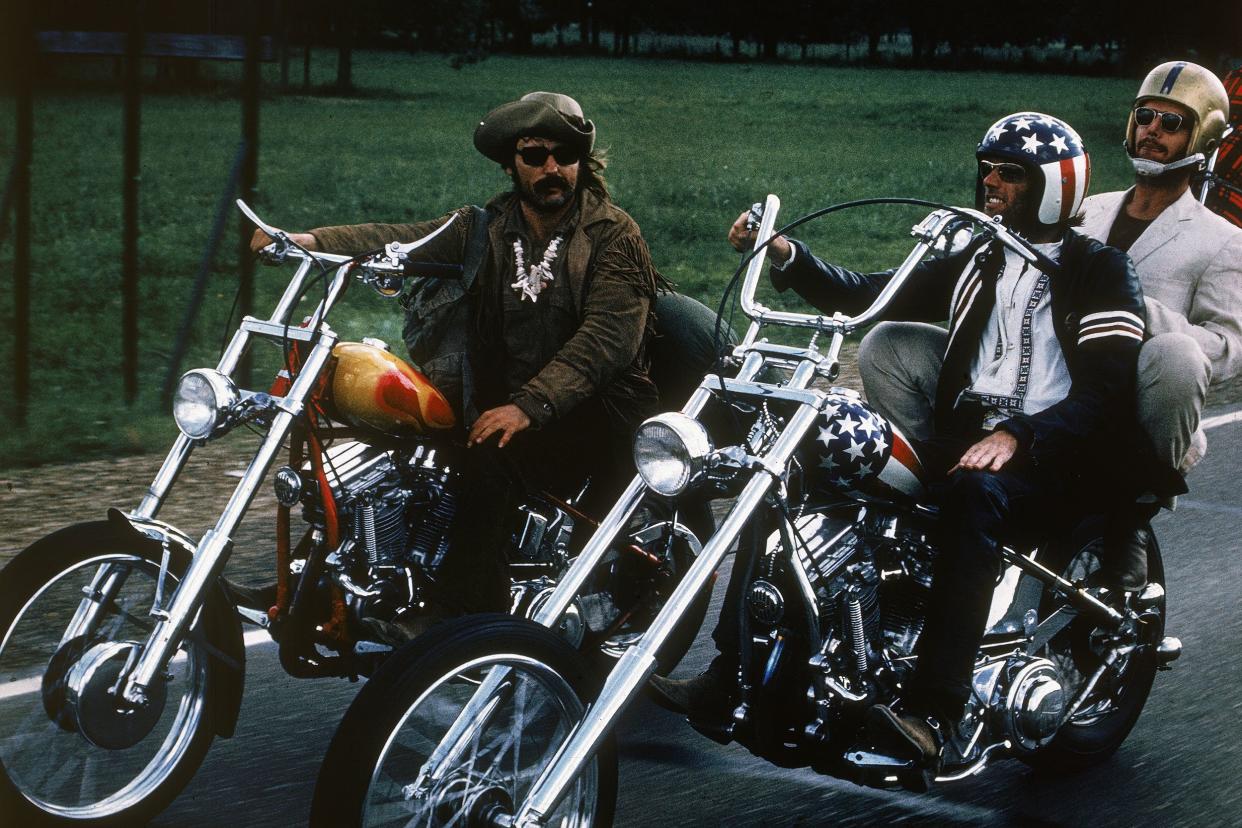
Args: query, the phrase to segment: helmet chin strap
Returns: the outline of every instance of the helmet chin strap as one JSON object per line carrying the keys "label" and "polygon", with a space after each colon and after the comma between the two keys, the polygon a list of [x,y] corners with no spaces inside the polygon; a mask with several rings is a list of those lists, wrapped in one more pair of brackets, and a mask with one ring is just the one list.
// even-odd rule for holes
{"label": "helmet chin strap", "polygon": [[1202,166],[1205,162],[1205,156],[1201,153],[1196,153],[1171,163],[1166,164],[1142,158],[1130,157],[1136,175],[1147,178],[1161,176],[1191,165]]}

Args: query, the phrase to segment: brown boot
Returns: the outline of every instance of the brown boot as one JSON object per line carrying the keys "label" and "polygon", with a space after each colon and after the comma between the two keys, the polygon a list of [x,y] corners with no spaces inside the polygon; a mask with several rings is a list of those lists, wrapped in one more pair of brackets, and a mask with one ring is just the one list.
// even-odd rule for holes
{"label": "brown boot", "polygon": [[920,767],[934,769],[938,766],[944,739],[940,726],[934,719],[910,714],[899,715],[886,705],[878,704],[868,709],[866,722],[868,732],[881,743],[876,746],[891,748],[897,758],[913,758]]}
{"label": "brown boot", "polygon": [[257,586],[239,584],[227,578],[220,578],[222,583],[228,595],[235,605],[265,613],[276,604],[277,584],[273,582]]}
{"label": "brown boot", "polygon": [[428,613],[417,614],[412,612],[407,612],[391,621],[372,617],[362,619],[359,623],[361,638],[398,648],[419,636],[444,619],[440,616]]}
{"label": "brown boot", "polygon": [[727,720],[736,702],[733,697],[734,683],[732,676],[733,670],[713,665],[701,674],[688,679],[671,679],[654,674],[647,680],[657,704],[670,710],[688,715],[692,720],[710,722]]}

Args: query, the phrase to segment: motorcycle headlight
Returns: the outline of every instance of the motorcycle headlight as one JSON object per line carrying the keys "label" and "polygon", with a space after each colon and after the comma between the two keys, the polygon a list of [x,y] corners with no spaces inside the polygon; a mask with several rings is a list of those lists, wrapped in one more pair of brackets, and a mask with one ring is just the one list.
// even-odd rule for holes
{"label": "motorcycle headlight", "polygon": [[226,425],[229,412],[237,405],[240,395],[236,386],[230,379],[217,371],[206,369],[195,369],[184,374],[179,381],[173,398],[173,417],[179,429],[187,436],[193,439],[207,439],[222,432]]}
{"label": "motorcycle headlight", "polygon": [[679,413],[665,413],[647,420],[639,427],[634,440],[633,456],[638,472],[647,486],[659,494],[671,497],[679,495],[701,478],[713,448],[707,432],[698,421]]}

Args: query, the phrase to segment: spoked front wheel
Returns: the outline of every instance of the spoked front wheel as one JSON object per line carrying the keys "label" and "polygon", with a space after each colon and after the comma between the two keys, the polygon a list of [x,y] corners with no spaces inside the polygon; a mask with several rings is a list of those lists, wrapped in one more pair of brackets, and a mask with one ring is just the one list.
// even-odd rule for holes
{"label": "spoked front wheel", "polygon": [[[496,814],[513,814],[586,710],[586,671],[579,655],[556,635],[535,623],[506,616],[480,615],[453,621],[418,639],[389,658],[357,696],[332,740],[317,782],[310,822],[316,826],[493,826]],[[586,766],[546,824],[574,828],[609,825],[616,799],[616,753],[611,739]]]}
{"label": "spoked front wheel", "polygon": [[[200,764],[213,737],[209,699],[213,673],[212,660],[203,646],[187,640],[168,664],[165,680],[153,684],[148,705],[136,707],[116,703],[122,673],[154,627],[150,614],[156,595],[160,569],[159,546],[108,538],[108,524],[94,524],[98,529],[93,543],[83,543],[83,535],[53,535],[21,553],[0,574],[0,812],[15,826],[52,824],[104,826],[144,824],[176,796]],[[176,571],[163,584],[165,597],[176,587]]]}

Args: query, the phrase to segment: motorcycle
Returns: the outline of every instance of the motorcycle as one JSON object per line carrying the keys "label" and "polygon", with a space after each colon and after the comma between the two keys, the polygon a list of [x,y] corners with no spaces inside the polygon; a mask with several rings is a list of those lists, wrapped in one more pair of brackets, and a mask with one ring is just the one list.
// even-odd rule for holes
{"label": "motorcycle", "polygon": [[[359,694],[333,738],[318,780],[312,811],[313,825],[585,826],[610,824],[618,791],[614,727],[654,671],[656,648],[675,628],[735,541],[746,565],[734,567],[740,625],[736,707],[723,723],[691,723],[719,742],[738,741],[762,759],[883,788],[927,789],[926,770],[887,755],[865,736],[864,713],[873,703],[896,703],[913,667],[937,550],[933,532],[937,519],[916,454],[897,429],[848,388],[811,386],[837,378],[844,339],[879,316],[924,256],[944,255],[984,233],[1040,268],[1049,266],[1027,242],[976,210],[938,208],[913,228],[914,248],[870,308],[854,317],[773,310],[756,301],[756,290],[780,200],[768,195],[739,300],[752,323],[734,354],[735,377],[707,376],[681,412],[661,414],[641,425],[633,444],[637,475],[533,621],[476,615],[425,637],[387,662]],[[948,723],[938,783],[968,779],[1002,756],[1061,770],[1085,767],[1112,754],[1135,725],[1157,672],[1180,654],[1180,641],[1164,635],[1165,601],[1160,551],[1153,538],[1148,550],[1150,584],[1126,602],[1109,601],[1088,579],[1100,566],[1100,524],[1086,518],[1033,548],[1003,548],[1004,575],[995,589],[986,637],[975,659],[972,696],[960,721]],[[736,500],[642,640],[627,650],[601,685],[572,650],[549,632],[641,499],[655,494],[673,503],[705,489]],[[749,431],[718,448],[702,423],[708,404],[749,412]],[[811,333],[809,345],[774,344],[757,336],[769,324]],[[860,457],[837,456],[823,437],[843,429],[859,436],[848,447]],[[815,346],[821,333],[832,337],[825,353]]]}
{"label": "motorcycle", "polygon": [[[192,369],[179,380],[172,411],[180,433],[138,508],[59,530],[24,549],[0,574],[0,812],[20,824],[142,825],[174,799],[198,768],[215,736],[231,737],[241,704],[245,658],[241,621],[264,627],[278,644],[281,666],[295,678],[370,676],[395,648],[367,631],[369,620],[391,623],[427,611],[437,570],[452,549],[449,530],[461,484],[461,436],[453,440],[454,412],[432,382],[377,341],[341,342],[326,318],[354,280],[391,299],[427,270],[409,255],[435,236],[353,258],[303,250],[238,201],[241,211],[276,241],[263,252],[267,263],[297,262],[297,268],[268,319],[244,317],[215,369]],[[702,546],[677,510],[652,501],[629,522],[568,607],[558,608],[557,632],[571,649],[591,651],[598,670],[636,642]],[[521,506],[506,553],[511,575],[511,612],[526,618],[540,613],[595,521],[577,507],[586,486],[576,493],[539,493]],[[196,541],[157,515],[193,449],[246,426],[264,436],[215,526]],[[236,604],[241,591],[222,579],[235,531],[286,442],[290,461],[271,472],[277,500],[275,590],[251,607]],[[244,356],[256,341],[279,346],[282,366],[268,391],[240,389],[234,378]],[[664,669],[671,669],[690,645],[708,604],[705,592],[685,629],[660,651]],[[314,307],[301,325],[289,321],[305,297]],[[291,542],[295,508],[306,523],[297,544]]]}

